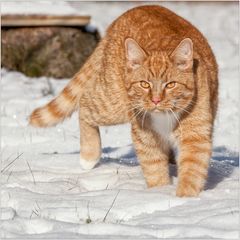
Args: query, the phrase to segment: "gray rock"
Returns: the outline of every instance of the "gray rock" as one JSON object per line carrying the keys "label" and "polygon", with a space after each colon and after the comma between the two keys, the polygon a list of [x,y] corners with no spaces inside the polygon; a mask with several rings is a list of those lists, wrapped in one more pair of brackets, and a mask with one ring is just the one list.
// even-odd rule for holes
{"label": "gray rock", "polygon": [[2,36],[1,42],[2,46],[1,58],[2,60],[2,66],[10,70],[14,70],[22,72],[28,76],[33,77],[45,76],[59,78],[70,78],[78,71],[95,48],[100,38],[98,32],[89,32],[84,28],[58,27],[29,27],[25,28],[2,28],[1,32]]}

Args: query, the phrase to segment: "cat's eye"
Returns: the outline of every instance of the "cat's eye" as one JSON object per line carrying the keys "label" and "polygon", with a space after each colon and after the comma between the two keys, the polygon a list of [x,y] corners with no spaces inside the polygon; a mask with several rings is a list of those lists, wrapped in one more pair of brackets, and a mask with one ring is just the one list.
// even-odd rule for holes
{"label": "cat's eye", "polygon": [[176,82],[171,82],[167,84],[166,87],[166,88],[170,89],[176,86]]}
{"label": "cat's eye", "polygon": [[145,81],[141,81],[140,83],[141,87],[146,88],[146,89],[150,87],[150,84],[149,83]]}

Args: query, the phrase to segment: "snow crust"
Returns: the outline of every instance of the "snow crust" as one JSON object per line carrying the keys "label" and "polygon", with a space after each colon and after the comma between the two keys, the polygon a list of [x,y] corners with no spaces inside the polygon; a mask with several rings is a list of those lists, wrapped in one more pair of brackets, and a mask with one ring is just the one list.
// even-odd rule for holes
{"label": "snow crust", "polygon": [[[49,88],[47,78],[29,78],[20,73],[1,69],[1,127],[2,164],[1,169],[1,237],[29,239],[41,238],[60,239],[99,238],[106,239],[129,238],[133,239],[144,238],[204,238],[239,239],[239,206],[238,129],[239,103],[238,66],[237,3],[175,3],[161,3],[189,20],[201,30],[210,42],[219,64],[220,102],[214,136],[214,147],[206,190],[197,198],[176,198],[175,193],[177,180],[176,175],[176,167],[172,165],[170,167],[173,184],[162,188],[147,189],[135,155],[130,136],[129,125],[123,125],[101,128],[103,147],[102,157],[97,167],[91,170],[82,170],[79,161],[79,132],[77,115],[54,128],[48,129],[35,129],[28,126],[27,118],[33,109],[49,101],[54,96],[46,94]],[[113,19],[126,10],[141,3],[81,3],[47,2],[47,4],[55,4],[59,11],[85,12],[93,16],[93,25],[97,26],[103,35],[107,26]],[[42,12],[57,11],[49,7],[40,7],[39,3],[31,2],[29,9],[21,7],[20,2],[1,3],[3,12],[21,12],[30,13],[34,8]],[[55,95],[66,85],[68,79],[61,81],[50,79]]]}

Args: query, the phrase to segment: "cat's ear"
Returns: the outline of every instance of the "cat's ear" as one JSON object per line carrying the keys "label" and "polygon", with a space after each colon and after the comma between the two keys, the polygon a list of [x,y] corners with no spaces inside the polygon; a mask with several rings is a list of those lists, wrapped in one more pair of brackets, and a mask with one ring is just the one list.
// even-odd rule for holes
{"label": "cat's ear", "polygon": [[135,69],[142,65],[147,55],[146,54],[144,50],[140,47],[136,41],[131,38],[127,38],[125,41],[125,51],[127,62],[127,66],[132,69]]}
{"label": "cat's ear", "polygon": [[180,70],[185,70],[193,67],[193,44],[191,39],[189,38],[185,38],[185,39],[180,42],[180,43],[173,52],[172,51],[171,57],[176,65]]}

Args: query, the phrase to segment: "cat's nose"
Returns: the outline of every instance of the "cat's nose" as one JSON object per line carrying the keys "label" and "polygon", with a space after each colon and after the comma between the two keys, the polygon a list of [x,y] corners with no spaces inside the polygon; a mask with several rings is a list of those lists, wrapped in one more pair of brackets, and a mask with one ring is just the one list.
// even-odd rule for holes
{"label": "cat's nose", "polygon": [[158,97],[154,97],[153,96],[152,101],[156,106],[160,101],[160,98]]}

